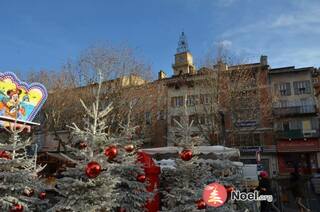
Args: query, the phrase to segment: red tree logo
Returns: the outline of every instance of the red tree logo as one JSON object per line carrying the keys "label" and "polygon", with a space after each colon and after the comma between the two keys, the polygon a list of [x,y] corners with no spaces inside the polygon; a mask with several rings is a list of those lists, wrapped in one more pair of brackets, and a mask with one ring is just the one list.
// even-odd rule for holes
{"label": "red tree logo", "polygon": [[225,202],[227,198],[227,192],[224,186],[220,184],[216,183],[211,183],[205,187],[203,194],[203,199],[206,203],[207,205],[215,207],[219,207],[223,205]]}

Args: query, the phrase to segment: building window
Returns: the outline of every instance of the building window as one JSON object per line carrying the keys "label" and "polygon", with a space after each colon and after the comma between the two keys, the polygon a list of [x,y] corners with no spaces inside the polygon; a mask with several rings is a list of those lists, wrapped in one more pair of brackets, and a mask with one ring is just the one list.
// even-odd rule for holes
{"label": "building window", "polygon": [[289,121],[285,121],[282,123],[282,127],[283,131],[289,131],[290,129],[290,122]]}
{"label": "building window", "polygon": [[303,131],[308,131],[312,130],[311,121],[312,120],[304,120],[303,119],[302,124]]}
{"label": "building window", "polygon": [[290,130],[301,130],[302,128],[302,124],[301,120],[290,120],[289,125]]}
{"label": "building window", "polygon": [[310,81],[308,80],[306,81],[299,81],[293,82],[294,92],[295,95],[306,94],[310,94],[311,92]]}
{"label": "building window", "polygon": [[280,100],[279,103],[280,108],[284,108],[288,107],[288,101],[286,100]]}
{"label": "building window", "polygon": [[213,116],[211,115],[205,114],[200,115],[198,116],[198,120],[199,124],[204,125],[209,125],[210,121],[210,117],[212,119]]}
{"label": "building window", "polygon": [[180,123],[180,117],[178,116],[171,116],[171,126],[177,126],[177,125],[176,121]]}
{"label": "building window", "polygon": [[145,115],[145,124],[147,125],[151,125],[151,112],[146,112]]}
{"label": "building window", "polygon": [[164,120],[164,112],[165,111],[162,110],[158,111],[157,120]]}
{"label": "building window", "polygon": [[237,145],[242,146],[259,146],[261,145],[260,138],[260,134],[256,133],[252,134],[240,134],[239,137],[238,143],[239,142]]}
{"label": "building window", "polygon": [[279,87],[280,95],[283,96],[290,96],[291,94],[291,88],[290,83],[281,83],[280,85],[279,83]]}
{"label": "building window", "polygon": [[186,102],[187,106],[195,106],[197,103],[197,95],[188,95],[187,97],[187,101]]}
{"label": "building window", "polygon": [[253,145],[254,146],[260,146],[261,144],[260,138],[260,134],[256,133],[254,134],[253,135],[253,139],[252,137]]}
{"label": "building window", "polygon": [[202,94],[204,95],[200,95],[200,103],[203,104],[210,104],[211,101],[209,100],[211,99],[209,94]]}
{"label": "building window", "polygon": [[184,100],[183,96],[179,96],[177,97],[172,97],[171,99],[171,103],[172,107],[182,107],[184,104]]}

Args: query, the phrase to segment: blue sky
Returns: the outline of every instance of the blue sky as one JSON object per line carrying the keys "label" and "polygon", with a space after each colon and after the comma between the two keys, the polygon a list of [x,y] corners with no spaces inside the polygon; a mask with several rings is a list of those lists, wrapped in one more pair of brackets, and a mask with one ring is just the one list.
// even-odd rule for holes
{"label": "blue sky", "polygon": [[131,47],[137,49],[138,54],[151,64],[155,73],[161,69],[171,74],[171,66],[180,32],[184,30],[188,38],[190,50],[193,54],[198,65],[207,51],[216,47],[218,43],[222,43],[234,53],[253,62],[258,61],[261,54],[268,55],[269,61],[272,67],[287,66],[320,66],[320,1],[316,0],[176,0],[118,0],[114,1],[100,0],[42,0],[36,1],[32,0],[24,1],[13,0],[7,1],[2,0],[0,4],[0,71],[18,71],[26,73],[31,70],[58,70],[67,59],[77,57],[84,49],[93,44],[107,42],[118,44],[125,43]]}

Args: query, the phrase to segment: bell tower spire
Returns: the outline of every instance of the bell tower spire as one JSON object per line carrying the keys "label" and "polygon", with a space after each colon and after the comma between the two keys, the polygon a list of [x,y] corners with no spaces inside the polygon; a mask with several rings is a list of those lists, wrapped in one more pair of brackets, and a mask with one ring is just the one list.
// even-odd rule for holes
{"label": "bell tower spire", "polygon": [[172,66],[174,70],[174,75],[176,76],[188,74],[195,74],[196,72],[195,67],[193,64],[193,57],[190,51],[189,52],[188,44],[186,36],[184,32],[182,32],[179,38],[177,51],[175,55],[175,62]]}
{"label": "bell tower spire", "polygon": [[182,32],[180,36],[178,44],[177,53],[189,52],[187,51],[189,51],[188,46],[188,42],[186,36],[184,32]]}

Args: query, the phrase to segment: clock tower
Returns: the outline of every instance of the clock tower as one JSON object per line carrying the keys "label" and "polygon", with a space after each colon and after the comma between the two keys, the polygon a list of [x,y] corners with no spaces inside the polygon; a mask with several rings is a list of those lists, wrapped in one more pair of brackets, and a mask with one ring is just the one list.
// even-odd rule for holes
{"label": "clock tower", "polygon": [[174,76],[176,76],[188,74],[195,74],[196,72],[195,67],[193,64],[193,59],[192,55],[189,50],[187,40],[185,35],[184,32],[182,32],[179,39],[178,45],[177,52],[175,55],[175,61],[173,65],[172,66],[174,70]]}

